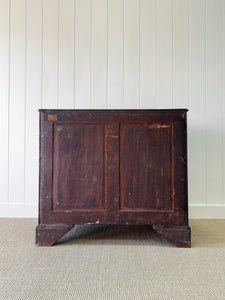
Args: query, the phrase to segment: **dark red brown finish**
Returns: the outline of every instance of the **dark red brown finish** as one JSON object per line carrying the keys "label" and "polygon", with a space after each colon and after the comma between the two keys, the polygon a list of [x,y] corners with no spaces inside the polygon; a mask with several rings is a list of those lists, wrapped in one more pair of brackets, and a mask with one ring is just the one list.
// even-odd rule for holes
{"label": "dark red brown finish", "polygon": [[76,224],[134,224],[139,225],[150,224],[176,246],[190,247],[190,229],[188,225],[187,188],[187,147],[186,124],[186,109],[178,110],[40,110],[40,176],[39,209],[39,224],[37,228],[36,243],[40,246],[53,244]]}
{"label": "dark red brown finish", "polygon": [[104,147],[104,124],[67,124],[61,123],[54,125],[54,129],[53,136],[54,140],[53,167],[53,210],[67,210],[96,209],[105,209],[104,192],[104,158],[105,154]]}
{"label": "dark red brown finish", "polygon": [[179,226],[172,227],[166,226],[168,227],[158,226],[154,225],[153,228],[158,232],[163,235],[166,239],[174,245],[178,247],[190,247],[191,241],[191,232],[189,227],[187,226],[183,226],[177,227]]}
{"label": "dark red brown finish", "polygon": [[122,123],[120,127],[121,146],[120,144],[121,154],[120,160],[121,164],[121,172],[120,176],[121,180],[120,184],[121,190],[121,210],[128,210],[132,209],[141,210],[149,210],[172,211],[174,203],[173,198],[173,193],[174,189],[173,185],[172,166],[173,157],[172,124],[158,123],[152,123],[126,124]]}
{"label": "dark red brown finish", "polygon": [[73,228],[73,225],[38,225],[36,229],[36,245],[39,246],[50,246],[52,245],[60,238]]}

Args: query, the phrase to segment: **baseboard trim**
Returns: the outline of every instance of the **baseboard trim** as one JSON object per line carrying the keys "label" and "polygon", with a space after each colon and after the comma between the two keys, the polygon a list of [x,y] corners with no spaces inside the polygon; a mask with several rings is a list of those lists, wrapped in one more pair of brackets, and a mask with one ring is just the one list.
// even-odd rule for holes
{"label": "baseboard trim", "polygon": [[[0,203],[0,218],[37,218],[38,216],[38,205],[36,204],[18,203]],[[225,205],[209,205],[205,206],[200,204],[192,204],[190,205],[189,206],[189,218],[192,219],[225,219]]]}
{"label": "baseboard trim", "polygon": [[189,219],[225,219],[225,205],[206,205],[208,206],[198,204],[194,205],[190,204],[189,207]]}
{"label": "baseboard trim", "polygon": [[17,203],[0,203],[0,218],[37,218],[38,216],[38,206],[37,204]]}

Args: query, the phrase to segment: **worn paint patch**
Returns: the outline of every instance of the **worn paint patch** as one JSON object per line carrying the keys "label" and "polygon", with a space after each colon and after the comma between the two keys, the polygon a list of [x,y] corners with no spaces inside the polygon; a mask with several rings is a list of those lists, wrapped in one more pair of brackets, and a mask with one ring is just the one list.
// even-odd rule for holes
{"label": "worn paint patch", "polygon": [[57,121],[57,115],[48,115],[48,121]]}
{"label": "worn paint patch", "polygon": [[150,128],[169,128],[170,126],[168,124],[154,123],[147,126]]}

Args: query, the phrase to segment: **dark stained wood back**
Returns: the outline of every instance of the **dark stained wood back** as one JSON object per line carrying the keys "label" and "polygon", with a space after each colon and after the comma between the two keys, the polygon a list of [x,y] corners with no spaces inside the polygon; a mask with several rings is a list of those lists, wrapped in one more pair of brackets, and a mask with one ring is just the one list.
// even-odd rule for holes
{"label": "dark stained wood back", "polygon": [[120,169],[120,180],[121,194],[120,209],[125,210],[133,209],[140,210],[147,210],[172,211],[174,204],[173,193],[174,189],[173,182],[173,152],[172,129],[172,123],[140,123],[136,124],[122,123],[120,127],[120,145],[121,153],[120,160],[121,164]]}
{"label": "dark stained wood back", "polygon": [[105,224],[150,224],[160,226],[188,226],[187,191],[187,144],[186,109],[164,110],[42,110],[40,112],[40,175],[39,224],[50,224],[70,226],[74,224],[96,223]]}

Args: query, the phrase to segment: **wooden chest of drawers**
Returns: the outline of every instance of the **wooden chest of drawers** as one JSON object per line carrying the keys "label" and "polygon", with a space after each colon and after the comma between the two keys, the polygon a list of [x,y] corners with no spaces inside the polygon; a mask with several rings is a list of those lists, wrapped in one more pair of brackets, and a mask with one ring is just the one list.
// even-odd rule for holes
{"label": "wooden chest of drawers", "polygon": [[174,245],[184,247],[190,247],[190,229],[188,225],[187,176],[187,152],[186,109],[162,110],[42,110],[40,112],[40,171],[39,194],[39,224],[36,231],[36,245],[41,246],[48,246],[53,244],[76,224],[152,224],[153,228],[163,235]]}

